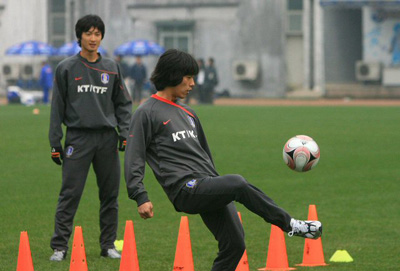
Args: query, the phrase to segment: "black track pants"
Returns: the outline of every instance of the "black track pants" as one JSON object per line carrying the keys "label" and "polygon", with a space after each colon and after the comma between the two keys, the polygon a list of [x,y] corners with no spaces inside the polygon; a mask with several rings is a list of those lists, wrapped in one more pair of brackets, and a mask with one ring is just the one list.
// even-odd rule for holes
{"label": "black track pants", "polygon": [[241,175],[227,175],[216,177],[209,177],[189,182],[182,190],[175,201],[175,207],[179,210],[191,214],[200,214],[205,224],[212,233],[218,242],[219,251],[218,255],[213,264],[212,271],[235,271],[236,268],[245,250],[244,235],[243,229],[235,207],[233,201],[236,201],[242,204],[248,209],[261,217],[266,221],[279,227],[286,232],[290,230],[290,222],[291,216],[260,190],[249,183]]}
{"label": "black track pants", "polygon": [[100,245],[102,249],[113,248],[118,225],[118,199],[120,180],[120,162],[117,148],[118,140],[118,135],[114,129],[98,130],[76,129],[68,129],[66,136],[63,165],[62,166],[62,185],[58,201],[55,218],[55,229],[51,241],[51,249],[68,250],[68,241],[72,232],[73,222],[84,188],[91,164],[93,164],[93,168],[96,175],[99,191],[100,209]]}

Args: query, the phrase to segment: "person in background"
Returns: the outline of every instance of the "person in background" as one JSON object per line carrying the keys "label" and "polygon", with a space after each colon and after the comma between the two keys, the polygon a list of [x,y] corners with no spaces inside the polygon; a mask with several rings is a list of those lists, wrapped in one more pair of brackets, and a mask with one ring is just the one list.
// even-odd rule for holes
{"label": "person in background", "polygon": [[[120,163],[118,151],[125,151],[126,142],[132,108],[132,102],[125,85],[120,67],[114,60],[104,57],[97,52],[105,32],[105,27],[101,18],[96,15],[86,15],[77,21],[75,28],[76,35],[81,52],[60,62],[55,71],[54,93],[51,108],[49,136],[52,159],[57,165],[62,165],[62,182],[56,211],[54,232],[50,244],[53,251],[50,261],[61,261],[65,259],[68,249],[68,243],[73,227],[73,222],[84,188],[90,167],[93,165],[99,191],[100,208],[99,215],[101,256],[116,259],[121,257],[115,248],[114,243],[117,235],[118,219],[118,200],[120,181]],[[66,126],[65,144],[63,150],[61,142],[63,135],[62,123]]]}
{"label": "person in background", "polygon": [[208,65],[205,69],[204,91],[204,103],[209,104],[213,104],[215,91],[215,88],[218,84],[219,83],[217,71],[214,64],[214,60],[211,56],[208,60]]}
{"label": "person in background", "polygon": [[43,102],[44,104],[48,104],[49,102],[49,95],[51,90],[53,86],[53,74],[51,66],[46,62],[42,62],[42,67],[39,80],[41,86],[43,90]]}
{"label": "person in background", "polygon": [[191,98],[196,98],[198,103],[200,104],[204,103],[204,92],[203,87],[205,75],[204,66],[204,60],[200,58],[197,61],[199,68],[199,72],[195,78],[195,87],[194,91],[189,92],[185,100],[186,105],[187,104],[191,104],[190,103]]}
{"label": "person in background", "polygon": [[140,103],[142,99],[142,94],[143,86],[146,81],[147,77],[147,71],[145,66],[142,62],[142,60],[140,56],[138,56],[137,55],[135,64],[131,67],[130,77],[134,80],[133,85],[134,83],[132,97],[134,102],[138,104],[140,104]]}
{"label": "person in background", "polygon": [[125,84],[129,93],[131,93],[131,85],[130,70],[130,66],[124,61],[123,56],[119,55],[117,55],[115,59],[116,63],[120,66],[121,70],[121,73],[124,79]]}
{"label": "person in background", "polygon": [[117,55],[115,59],[115,60],[119,66],[120,66],[122,75],[125,80],[129,75],[129,65],[124,61],[123,56],[119,55]]}

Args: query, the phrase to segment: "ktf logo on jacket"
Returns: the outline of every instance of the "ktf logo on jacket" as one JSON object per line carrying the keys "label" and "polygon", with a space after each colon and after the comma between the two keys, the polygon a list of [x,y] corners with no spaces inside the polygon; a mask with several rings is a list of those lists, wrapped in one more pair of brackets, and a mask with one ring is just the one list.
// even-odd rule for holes
{"label": "ktf logo on jacket", "polygon": [[77,91],[78,93],[87,92],[92,92],[98,94],[102,94],[106,93],[108,88],[107,87],[103,87],[90,85],[78,85],[77,87]]}
{"label": "ktf logo on jacket", "polygon": [[102,73],[101,76],[101,81],[103,84],[107,84],[109,81],[109,74],[105,73]]}
{"label": "ktf logo on jacket", "polygon": [[184,131],[179,131],[175,133],[172,133],[172,137],[174,142],[182,140],[182,139],[197,138],[197,136],[194,132],[193,130],[182,130]]}

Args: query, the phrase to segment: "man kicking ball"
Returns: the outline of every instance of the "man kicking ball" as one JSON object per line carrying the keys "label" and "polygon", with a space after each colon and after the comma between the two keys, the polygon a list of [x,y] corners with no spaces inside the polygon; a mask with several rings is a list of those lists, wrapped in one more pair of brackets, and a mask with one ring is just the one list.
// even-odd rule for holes
{"label": "man kicking ball", "polygon": [[213,264],[212,271],[234,271],[238,264],[245,250],[244,232],[233,201],[239,202],[251,211],[257,214],[267,222],[276,225],[291,236],[295,235],[315,239],[321,236],[322,226],[319,221],[306,221],[296,220],[259,189],[252,185],[243,177],[239,175],[227,175],[221,176],[217,173],[205,135],[198,117],[194,111],[178,101],[185,98],[195,85],[194,78],[199,69],[196,61],[190,54],[174,49],[169,49],[159,59],[151,78],[158,92],[153,95],[138,108],[131,119],[125,159],[125,176],[129,197],[137,202],[138,210],[141,217],[145,219],[153,217],[153,206],[144,187],[143,181],[146,161],[152,169],[158,181],[161,185],[177,211],[193,214],[200,214],[202,220],[218,241],[219,253]]}

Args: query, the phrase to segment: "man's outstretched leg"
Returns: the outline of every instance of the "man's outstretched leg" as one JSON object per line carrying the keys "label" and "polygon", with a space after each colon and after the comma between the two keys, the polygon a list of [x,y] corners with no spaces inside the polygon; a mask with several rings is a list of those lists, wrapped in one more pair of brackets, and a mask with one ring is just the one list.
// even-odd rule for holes
{"label": "man's outstretched leg", "polygon": [[[261,217],[267,222],[277,226],[286,232],[290,232],[289,236],[299,236],[307,238],[318,238],[322,232],[322,224],[318,221],[303,221],[295,219],[258,188],[249,183],[246,179],[239,175],[226,175],[215,177],[209,177],[192,181],[191,185],[183,187],[182,191],[175,203],[179,205],[178,208],[187,213],[201,213],[210,210],[221,208],[234,200],[242,204],[248,209]],[[190,201],[193,204],[183,204]]]}

